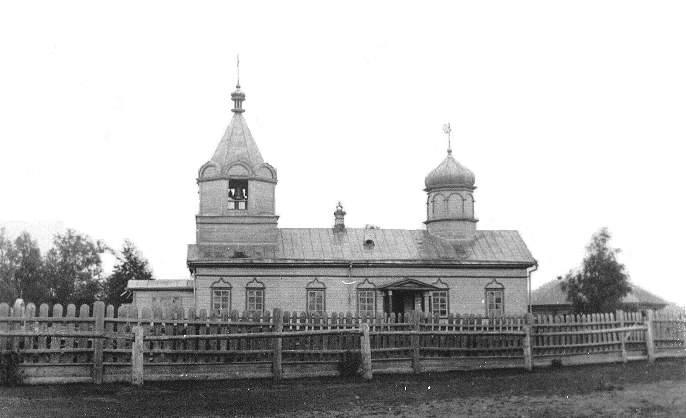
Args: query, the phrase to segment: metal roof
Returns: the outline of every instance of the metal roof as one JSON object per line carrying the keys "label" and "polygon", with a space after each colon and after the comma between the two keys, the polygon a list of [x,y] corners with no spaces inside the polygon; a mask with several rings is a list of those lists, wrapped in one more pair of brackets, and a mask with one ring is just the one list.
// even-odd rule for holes
{"label": "metal roof", "polygon": [[473,188],[475,183],[475,177],[472,171],[465,167],[455,160],[450,149],[445,159],[433,170],[425,177],[425,185],[427,189],[442,187],[464,187]]}
{"label": "metal roof", "polygon": [[[246,257],[253,263],[255,258],[270,260],[337,261],[439,261],[468,263],[511,263],[532,265],[536,262],[517,231],[476,231],[475,239],[458,245],[429,234],[426,230],[375,229],[374,246],[365,245],[365,228],[348,228],[343,232],[335,232],[330,228],[284,228],[279,230],[275,247],[264,246],[257,258],[251,255],[248,248],[239,248],[246,251]],[[231,249],[220,245],[191,245],[189,248],[188,261],[225,261],[231,257]]]}
{"label": "metal roof", "polygon": [[[571,305],[561,288],[562,280],[554,280],[544,284],[532,292],[531,305]],[[668,305],[667,301],[634,284],[630,284],[633,290],[622,299],[622,303],[627,304],[639,304],[662,305]]]}
{"label": "metal roof", "polygon": [[254,167],[264,162],[262,156],[242,114],[243,113],[234,113],[232,119],[215,151],[211,161],[218,163],[221,167],[225,167],[235,162],[244,162]]}
{"label": "metal roof", "polygon": [[128,280],[127,289],[144,290],[150,289],[159,290],[167,289],[172,290],[176,290],[193,289],[193,280],[177,279],[172,280],[168,279],[161,279],[159,280]]}

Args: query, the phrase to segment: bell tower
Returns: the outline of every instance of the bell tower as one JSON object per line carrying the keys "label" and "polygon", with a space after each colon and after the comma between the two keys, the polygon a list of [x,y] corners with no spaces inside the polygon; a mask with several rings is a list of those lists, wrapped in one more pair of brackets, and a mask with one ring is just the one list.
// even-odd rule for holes
{"label": "bell tower", "polygon": [[265,163],[243,116],[245,96],[238,81],[235,91],[230,95],[233,102],[232,118],[211,159],[199,168],[197,181],[199,188],[199,212],[196,218],[196,241],[198,245],[209,244],[241,248],[275,244],[278,232],[278,218],[275,214],[275,187],[277,183],[277,171],[270,165]]}

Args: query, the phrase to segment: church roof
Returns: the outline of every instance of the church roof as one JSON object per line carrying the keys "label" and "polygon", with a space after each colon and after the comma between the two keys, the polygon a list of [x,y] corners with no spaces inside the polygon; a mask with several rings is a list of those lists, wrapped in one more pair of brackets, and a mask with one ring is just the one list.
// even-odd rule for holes
{"label": "church roof", "polygon": [[243,116],[243,112],[234,112],[232,119],[215,151],[211,160],[222,167],[226,167],[235,162],[242,162],[246,163],[252,167],[256,167],[264,162],[260,152]]}
{"label": "church roof", "polygon": [[[374,246],[365,245],[365,230],[361,228],[346,228],[345,232],[335,232],[330,228],[279,228],[276,246],[260,248],[260,257],[255,257],[249,247],[239,249],[251,263],[255,258],[277,261],[387,261],[410,262],[435,261],[466,264],[520,264],[529,266],[537,263],[517,231],[477,231],[473,240],[456,246],[447,241],[429,234],[424,230],[375,229]],[[189,245],[188,262],[218,261],[232,261],[231,254],[236,250],[226,246],[208,245]]]}
{"label": "church roof", "polygon": [[[532,292],[531,301],[532,305],[567,305],[571,306],[571,302],[568,301],[566,295],[561,288],[562,280],[553,280],[542,285]],[[634,284],[630,284],[633,290],[622,299],[622,304],[657,305],[668,305],[667,301]]]}
{"label": "church roof", "polygon": [[448,150],[448,154],[444,160],[433,170],[425,177],[425,185],[427,189],[439,187],[465,187],[472,188],[475,183],[475,177],[473,173],[454,159],[451,150]]}

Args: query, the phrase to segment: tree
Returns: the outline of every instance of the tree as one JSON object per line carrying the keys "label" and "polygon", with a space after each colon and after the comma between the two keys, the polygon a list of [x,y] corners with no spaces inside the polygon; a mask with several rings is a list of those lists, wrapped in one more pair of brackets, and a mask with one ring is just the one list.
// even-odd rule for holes
{"label": "tree", "polygon": [[33,240],[28,232],[23,232],[13,241],[7,238],[3,228],[0,232],[0,293],[3,301],[12,304],[17,297],[37,304],[47,301],[47,294],[43,277],[43,262],[37,242]]}
{"label": "tree", "polygon": [[562,284],[562,290],[566,292],[567,298],[573,305],[576,312],[612,312],[619,308],[622,298],[628,294],[631,290],[627,273],[625,271],[625,266],[617,261],[617,255],[621,250],[608,246],[611,236],[607,228],[602,228],[592,236],[591,242],[586,249],[586,255],[579,270],[572,270],[566,275]]}
{"label": "tree", "polygon": [[117,306],[122,304],[131,302],[131,294],[123,296],[129,280],[153,280],[154,278],[148,262],[140,253],[131,241],[126,240],[123,245],[121,253],[116,255],[118,262],[115,266],[112,273],[107,279],[105,287],[105,299],[107,303]]}
{"label": "tree", "polygon": [[16,279],[17,261],[16,250],[12,241],[7,238],[5,229],[1,227],[0,232],[0,302],[6,302],[11,305],[19,296],[19,289],[17,285]]}
{"label": "tree", "polygon": [[15,278],[19,285],[19,297],[23,298],[26,302],[31,302],[38,304],[48,301],[48,294],[44,274],[44,267],[39,246],[32,238],[28,232],[23,232],[14,240],[15,248],[18,261],[18,267],[15,273]]}
{"label": "tree", "polygon": [[53,247],[48,252],[45,258],[45,272],[51,301],[55,303],[62,303],[89,304],[102,297],[102,263],[101,256],[108,248],[100,241],[94,241],[88,236],[69,229],[63,234],[55,234],[53,241]]}

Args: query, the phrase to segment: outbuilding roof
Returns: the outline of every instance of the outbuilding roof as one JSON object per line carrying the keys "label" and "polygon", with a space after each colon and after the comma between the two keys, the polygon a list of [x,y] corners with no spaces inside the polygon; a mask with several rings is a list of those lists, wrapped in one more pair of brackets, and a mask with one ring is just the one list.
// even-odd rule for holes
{"label": "outbuilding roof", "polygon": [[425,230],[381,229],[373,229],[373,244],[365,243],[369,238],[369,231],[365,234],[365,228],[348,228],[343,232],[335,232],[329,228],[283,228],[279,230],[276,246],[265,246],[259,249],[259,254],[250,252],[256,249],[216,245],[189,245],[188,263],[196,262],[229,260],[236,251],[240,251],[242,257],[253,259],[304,261],[435,261],[455,262],[466,264],[519,264],[531,267],[536,262],[517,231],[498,230],[488,231],[476,231],[474,239],[460,244],[455,244],[430,234]]}
{"label": "outbuilding roof", "polygon": [[[562,280],[554,280],[544,284],[532,292],[531,301],[531,305],[567,305],[571,306],[571,302],[568,301],[565,293],[561,288]],[[633,290],[622,299],[622,303],[627,304],[656,305],[668,305],[667,301],[634,284],[630,284]]]}
{"label": "outbuilding roof", "polygon": [[192,289],[193,285],[193,281],[184,279],[179,280],[177,279],[162,279],[158,280],[129,280],[127,287],[128,289],[137,290],[177,290]]}

